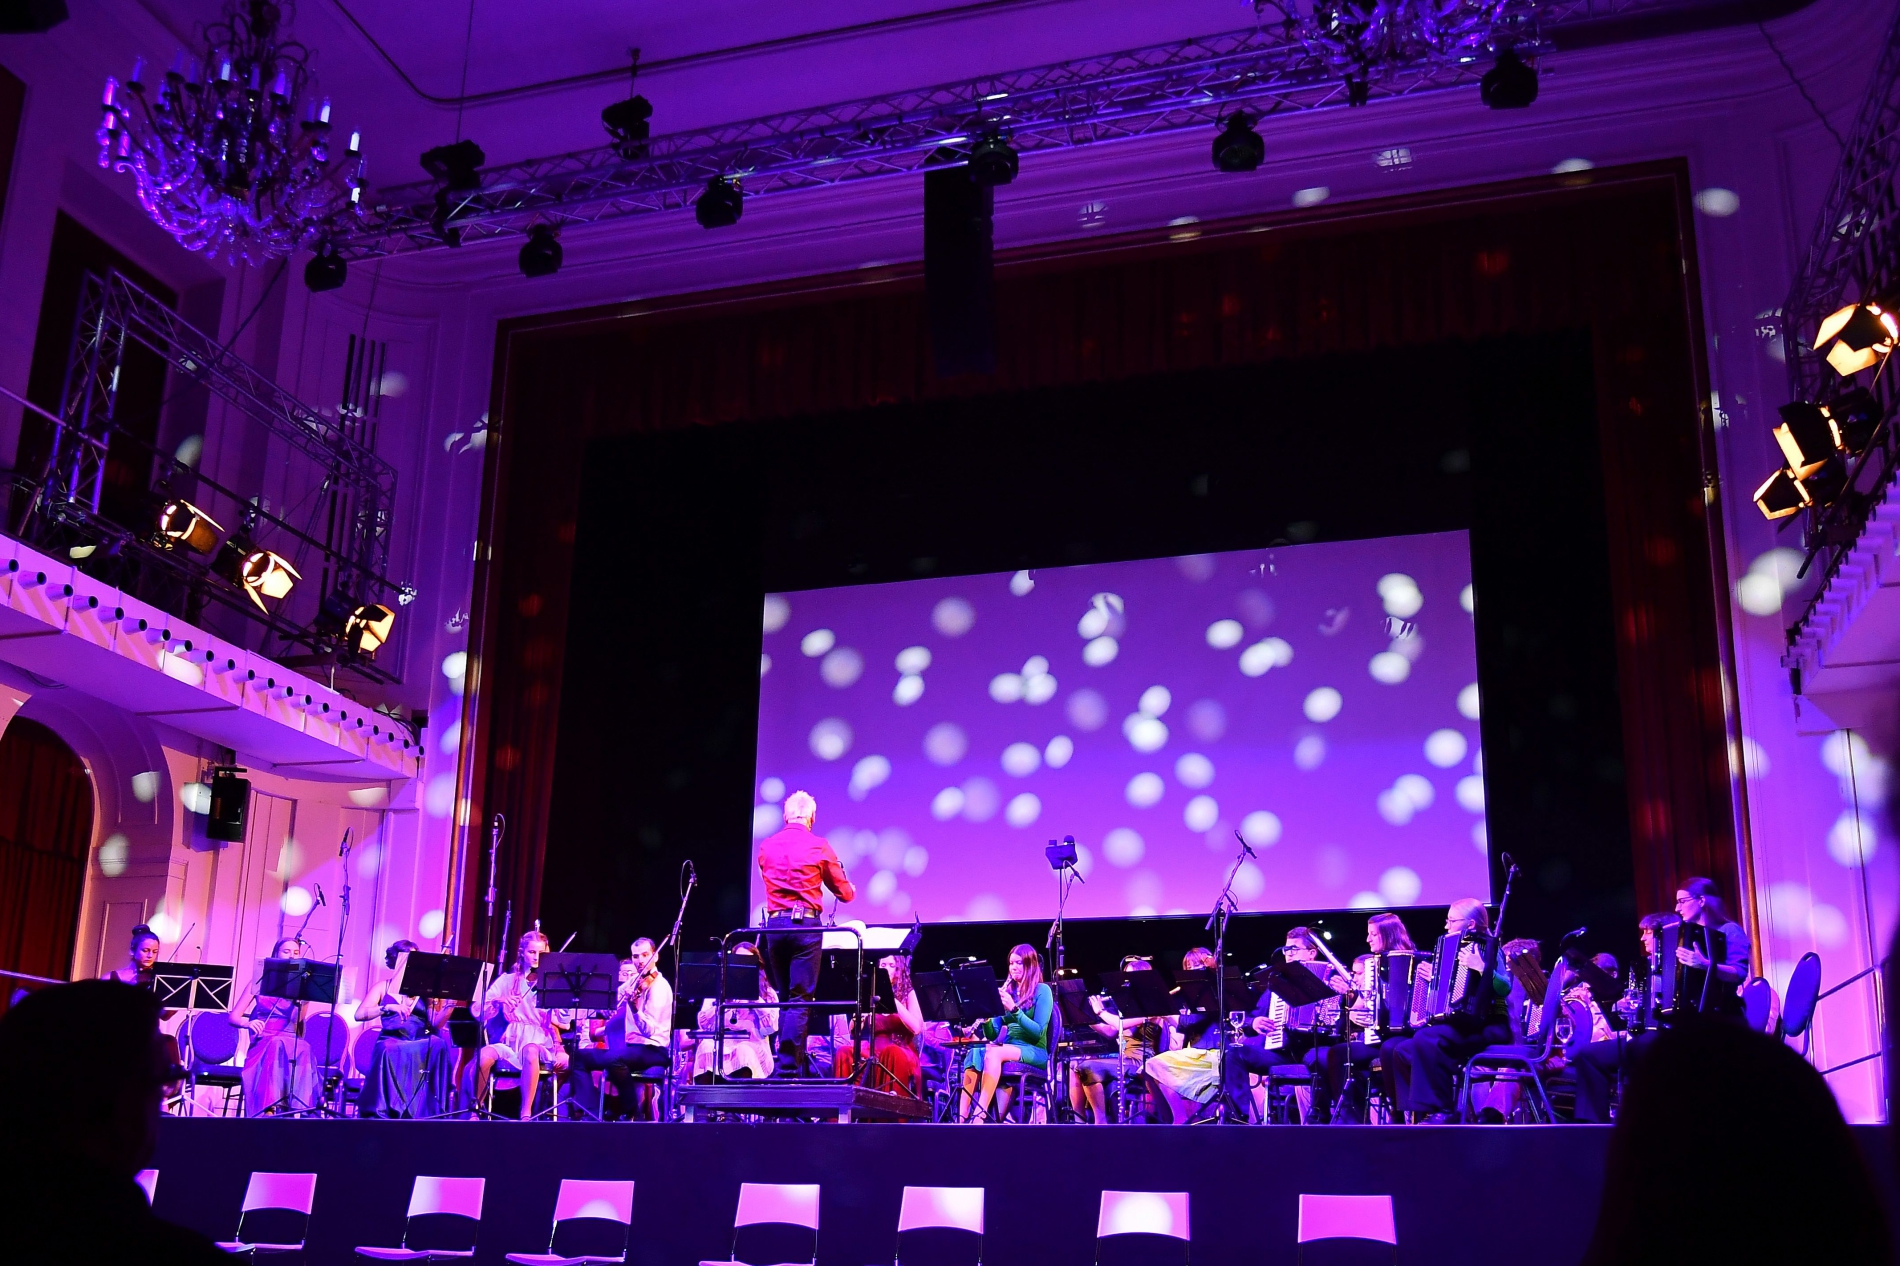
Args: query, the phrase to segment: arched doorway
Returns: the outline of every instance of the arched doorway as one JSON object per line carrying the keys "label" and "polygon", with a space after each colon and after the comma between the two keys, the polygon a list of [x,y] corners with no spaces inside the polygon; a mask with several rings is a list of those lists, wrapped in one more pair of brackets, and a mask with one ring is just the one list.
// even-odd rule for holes
{"label": "arched doorway", "polygon": [[[16,716],[0,735],[0,968],[64,980],[70,971],[92,833],[94,798],[90,779],[82,762],[60,737],[44,725]],[[0,1011],[14,989],[0,979]]]}

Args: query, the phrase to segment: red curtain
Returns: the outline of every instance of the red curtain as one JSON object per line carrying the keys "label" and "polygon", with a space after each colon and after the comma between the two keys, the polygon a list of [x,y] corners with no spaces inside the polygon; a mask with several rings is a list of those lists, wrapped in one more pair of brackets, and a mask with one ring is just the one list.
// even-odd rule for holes
{"label": "red curtain", "polygon": [[[1737,798],[1727,763],[1733,721],[1721,685],[1731,654],[1720,580],[1725,575],[1713,475],[1686,167],[1671,162],[1339,209],[1332,220],[1263,219],[1198,227],[1192,241],[1159,234],[1030,250],[998,262],[999,367],[990,377],[940,380],[932,372],[917,266],[513,323],[499,332],[482,535],[491,545],[477,574],[473,741],[464,743],[476,824],[505,811],[512,841],[505,884],[518,913],[536,909],[554,751],[581,465],[591,438],[874,407],[886,403],[1130,378],[1136,375],[1585,327],[1593,331],[1639,909],[1665,908],[1676,877],[1702,872],[1735,889]],[[472,889],[480,848],[463,852],[465,884]]]}
{"label": "red curtain", "polygon": [[[65,980],[70,972],[92,832],[93,788],[85,766],[55,733],[32,720],[15,717],[0,736],[0,968]],[[13,985],[0,977],[0,1000],[11,994]]]}

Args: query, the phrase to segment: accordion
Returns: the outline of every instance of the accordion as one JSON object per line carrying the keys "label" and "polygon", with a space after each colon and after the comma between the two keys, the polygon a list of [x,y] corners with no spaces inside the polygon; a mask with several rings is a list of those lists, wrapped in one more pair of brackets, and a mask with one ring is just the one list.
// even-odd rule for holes
{"label": "accordion", "polygon": [[1354,965],[1354,990],[1371,1007],[1372,1021],[1366,1028],[1363,1039],[1368,1046],[1416,1027],[1425,998],[1426,980],[1422,967],[1425,956],[1413,951],[1391,951],[1384,954],[1362,958]]}
{"label": "accordion", "polygon": [[[1724,962],[1726,955],[1726,937],[1720,930],[1672,919],[1657,930],[1658,956],[1655,972],[1654,1004],[1659,1017],[1664,1024],[1693,1013],[1739,1010],[1737,986],[1723,982],[1714,973],[1713,967]],[[1677,949],[1684,946],[1699,950],[1712,963],[1709,969],[1694,968],[1678,961]]]}
{"label": "accordion", "polygon": [[[1495,941],[1482,933],[1468,932],[1461,935],[1441,935],[1434,948],[1431,980],[1425,1018],[1427,1022],[1447,1020],[1460,1016],[1477,1017],[1484,1015],[1491,996],[1489,985],[1490,966],[1495,960]],[[1479,966],[1472,966],[1467,951],[1476,948]]]}

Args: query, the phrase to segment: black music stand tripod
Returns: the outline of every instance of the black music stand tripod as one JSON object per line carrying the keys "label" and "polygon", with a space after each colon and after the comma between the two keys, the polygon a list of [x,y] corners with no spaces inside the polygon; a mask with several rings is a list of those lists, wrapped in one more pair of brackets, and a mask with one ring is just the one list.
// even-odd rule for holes
{"label": "black music stand tripod", "polygon": [[[618,1005],[618,957],[610,953],[551,953],[543,956],[538,971],[537,1004],[546,1010],[574,1010],[576,1023],[585,1024],[579,1013],[593,1011],[612,1012]],[[528,1119],[558,1119],[558,1094],[551,1093],[547,1113],[535,1113]],[[588,1119],[598,1121],[604,1118],[583,1108],[581,1113]],[[570,1094],[570,1110],[576,1106]]]}
{"label": "black music stand tripod", "polygon": [[304,1049],[302,1004],[311,1002],[335,1005],[341,970],[335,963],[298,958],[280,959],[265,960],[258,995],[296,1003],[295,1035],[300,1040],[291,1047],[289,1083],[283,1097],[262,1111],[288,1117],[320,1116],[337,1117],[342,1116],[325,1101],[299,1108],[294,1101],[299,1052]]}

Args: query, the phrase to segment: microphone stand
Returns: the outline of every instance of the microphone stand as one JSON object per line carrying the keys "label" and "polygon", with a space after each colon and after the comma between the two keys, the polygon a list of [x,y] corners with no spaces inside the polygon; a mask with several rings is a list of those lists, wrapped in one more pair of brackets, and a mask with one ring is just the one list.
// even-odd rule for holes
{"label": "microphone stand", "polygon": [[[682,862],[682,888],[680,904],[672,928],[655,952],[656,959],[671,945],[673,953],[673,981],[679,981],[682,925],[691,894],[697,882],[696,870],[691,859]],[[672,1103],[661,1103],[660,1120],[671,1119]],[[719,1071],[719,1061],[723,1059],[723,1042],[719,1042],[720,1053],[715,1055],[715,1073]],[[725,1015],[722,1009],[718,1017],[720,1032],[723,1037]],[[723,998],[724,958],[722,949],[721,966],[721,992]],[[674,1059],[674,1051],[668,1049],[669,1060]]]}
{"label": "microphone stand", "polygon": [[[1058,982],[1065,963],[1065,951],[1063,937],[1066,901],[1074,882],[1082,879],[1071,860],[1057,868],[1058,905],[1055,919],[1052,923],[1045,944],[1045,952],[1052,966],[1048,977],[1053,982]],[[1053,1071],[1063,1085],[1068,1085],[1070,1056],[1064,1049],[1064,1043],[1058,1042],[1052,1051]],[[1065,1100],[1057,1115],[1059,1119],[1072,1119],[1072,1111]],[[1057,1010],[1059,1014],[1060,1004],[1058,999]]]}
{"label": "microphone stand", "polygon": [[1215,932],[1214,963],[1215,980],[1217,1045],[1221,1083],[1217,1090],[1218,1099],[1217,1120],[1228,1121],[1229,1111],[1224,1086],[1228,1039],[1225,1006],[1224,938],[1230,916],[1237,910],[1237,902],[1233,895],[1232,886],[1239,868],[1254,852],[1237,829],[1236,837],[1240,844],[1240,849],[1205,928]]}

